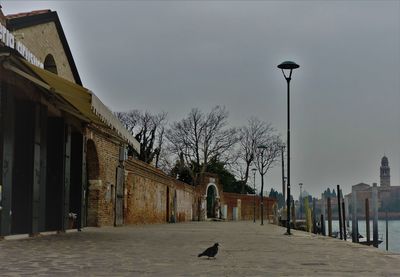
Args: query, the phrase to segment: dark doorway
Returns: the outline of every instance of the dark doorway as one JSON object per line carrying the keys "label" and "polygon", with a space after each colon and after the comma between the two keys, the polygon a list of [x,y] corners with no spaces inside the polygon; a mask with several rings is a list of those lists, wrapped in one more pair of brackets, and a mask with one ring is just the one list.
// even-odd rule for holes
{"label": "dark doorway", "polygon": [[45,219],[46,230],[50,231],[62,229],[63,211],[63,203],[64,167],[64,138],[65,134],[64,121],[62,118],[50,117],[48,120],[47,147],[47,169],[46,192],[46,221]]}
{"label": "dark doorway", "polygon": [[34,131],[35,118],[34,111],[34,105],[32,102],[22,101],[16,101],[15,126],[14,168],[13,173],[12,198],[12,214],[11,233],[14,234],[30,233],[32,228],[32,197],[33,175],[33,167]]}
{"label": "dark doorway", "polygon": [[83,142],[83,138],[82,134],[77,132],[73,132],[71,136],[71,170],[70,174],[71,181],[70,185],[69,206],[70,221],[74,223],[67,228],[80,228],[81,226],[80,222],[81,218],[82,200],[82,158]]}
{"label": "dark doorway", "polygon": [[207,190],[207,218],[215,218],[216,216],[215,212],[216,198],[216,190],[214,186],[209,186]]}

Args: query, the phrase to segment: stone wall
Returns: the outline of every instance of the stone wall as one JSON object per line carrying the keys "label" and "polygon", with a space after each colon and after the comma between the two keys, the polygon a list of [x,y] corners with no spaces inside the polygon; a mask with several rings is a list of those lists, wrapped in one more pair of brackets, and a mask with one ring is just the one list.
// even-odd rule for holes
{"label": "stone wall", "polygon": [[44,63],[45,59],[48,54],[52,55],[55,61],[57,67],[58,75],[72,82],[75,82],[69,63],[68,59],[65,53],[58,34],[56,26],[54,22],[47,22],[49,23],[40,24],[35,26],[31,26],[26,28],[19,29],[13,33],[23,34],[23,38],[18,36],[18,38],[40,61]]}

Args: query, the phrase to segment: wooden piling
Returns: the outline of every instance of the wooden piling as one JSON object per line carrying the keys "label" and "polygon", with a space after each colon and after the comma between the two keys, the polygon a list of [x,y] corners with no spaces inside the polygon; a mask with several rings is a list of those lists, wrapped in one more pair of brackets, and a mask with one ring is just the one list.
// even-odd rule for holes
{"label": "wooden piling", "polygon": [[312,222],[313,226],[312,229],[314,234],[316,234],[317,233],[316,222],[317,221],[316,216],[316,200],[314,197],[313,202],[312,206],[313,204],[312,219],[313,217]]}
{"label": "wooden piling", "polygon": [[374,216],[373,221],[373,245],[374,247],[378,247],[379,243],[378,242],[378,188],[376,183],[374,183],[372,189],[372,200]]}
{"label": "wooden piling", "polygon": [[326,233],[326,226],[325,221],[327,217],[326,216],[326,199],[324,195],[322,193],[321,195],[321,217],[322,215],[321,224],[321,232],[325,237]]}
{"label": "wooden piling", "polygon": [[338,213],[339,227],[340,239],[343,240],[343,232],[341,210],[341,206],[340,187],[341,186],[337,185],[337,197]]}
{"label": "wooden piling", "polygon": [[352,242],[358,242],[358,229],[357,210],[357,193],[353,185],[352,190]]}
{"label": "wooden piling", "polygon": [[350,213],[349,205],[349,201],[348,197],[344,197],[344,200],[346,212],[345,214],[346,218],[346,226],[348,230],[350,227],[350,218],[349,211]]}
{"label": "wooden piling", "polygon": [[328,208],[327,206],[328,214],[328,236],[332,237],[332,217],[331,202],[331,198],[329,197],[327,198],[327,202]]}
{"label": "wooden piling", "polygon": [[386,251],[388,251],[388,214],[387,210],[385,214],[386,220]]}
{"label": "wooden piling", "polygon": [[342,202],[342,206],[343,222],[343,228],[344,240],[347,240],[346,223],[345,208],[345,204],[346,203]]}
{"label": "wooden piling", "polygon": [[365,210],[366,226],[366,230],[367,242],[369,246],[370,240],[370,225],[369,208],[369,199],[367,199],[369,198],[365,199]]}

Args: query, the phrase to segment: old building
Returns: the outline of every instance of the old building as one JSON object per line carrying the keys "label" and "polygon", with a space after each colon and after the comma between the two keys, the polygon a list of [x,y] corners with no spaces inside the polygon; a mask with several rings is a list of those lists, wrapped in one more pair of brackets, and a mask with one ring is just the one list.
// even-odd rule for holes
{"label": "old building", "polygon": [[[204,175],[199,186],[194,187],[176,180],[150,165],[126,156],[126,146],[130,145],[138,154],[140,150],[138,142],[94,93],[83,86],[64,32],[56,11],[43,10],[4,16],[0,9],[0,200],[0,237],[12,234],[35,234],[45,231],[64,231],[69,228],[81,228],[87,226],[116,226],[125,224],[174,222],[215,218],[233,219],[233,209],[237,214],[235,219],[248,218],[254,202],[242,195],[224,194],[216,176]],[[267,217],[274,201],[266,198]]]}
{"label": "old building", "polygon": [[[56,12],[44,10],[5,16],[1,12],[0,41],[0,100],[1,106],[0,128],[1,200],[0,236],[23,233],[34,234],[44,231],[60,231],[71,228],[71,218],[75,218],[75,227],[80,228],[96,221],[109,224],[121,224],[123,219],[123,187],[124,177],[123,162],[125,145],[130,144],[138,150],[138,143],[98,98],[94,93],[83,87],[64,33]],[[109,214],[96,214],[91,211],[108,197],[107,193],[115,190],[120,193],[111,201]]]}

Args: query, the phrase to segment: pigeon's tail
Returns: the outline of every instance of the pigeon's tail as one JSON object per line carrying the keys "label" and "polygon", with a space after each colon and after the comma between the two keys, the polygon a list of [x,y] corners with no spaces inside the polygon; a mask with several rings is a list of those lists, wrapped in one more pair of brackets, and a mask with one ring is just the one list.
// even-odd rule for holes
{"label": "pigeon's tail", "polygon": [[199,255],[198,253],[198,257],[200,257],[204,256],[204,253],[200,253]]}

